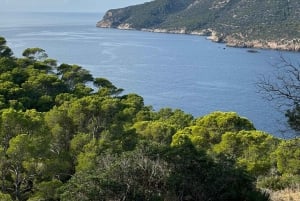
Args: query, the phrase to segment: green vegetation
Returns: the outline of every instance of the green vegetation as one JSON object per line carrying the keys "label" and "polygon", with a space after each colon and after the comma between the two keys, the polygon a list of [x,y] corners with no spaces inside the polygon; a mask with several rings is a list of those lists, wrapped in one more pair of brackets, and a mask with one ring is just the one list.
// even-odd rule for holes
{"label": "green vegetation", "polygon": [[[144,105],[143,98],[135,94],[122,94],[123,91],[104,78],[94,78],[88,71],[77,65],[62,64],[58,66],[54,60],[48,58],[44,50],[37,48],[31,48],[24,51],[24,58],[14,58],[10,49],[6,46],[5,39],[0,37],[1,44],[0,69],[0,190],[0,200],[35,201],[39,200],[58,201],[140,200],[163,201],[198,200],[265,201],[269,200],[269,195],[256,188],[281,189],[299,184],[299,139],[284,140],[276,138],[264,132],[255,130],[254,125],[247,119],[239,116],[233,112],[214,112],[203,117],[195,118],[183,111],[166,108],[156,111]],[[95,87],[91,89],[91,82]]]}
{"label": "green vegetation", "polygon": [[300,50],[299,42],[300,34],[300,13],[298,12],[300,8],[300,2],[297,0],[265,0],[261,1],[253,0],[155,0],[150,2],[139,5],[118,9],[109,10],[104,17],[102,21],[98,23],[99,27],[103,23],[106,28],[108,26],[117,28],[120,25],[128,24],[131,28],[138,29],[163,29],[169,31],[175,31],[184,30],[185,33],[190,33],[194,31],[210,35],[212,31],[217,33],[217,37],[216,41],[222,41],[239,46],[251,46],[249,42],[253,45],[259,42],[262,47],[267,46],[272,47],[267,43],[272,41],[282,45],[288,45],[288,50]]}

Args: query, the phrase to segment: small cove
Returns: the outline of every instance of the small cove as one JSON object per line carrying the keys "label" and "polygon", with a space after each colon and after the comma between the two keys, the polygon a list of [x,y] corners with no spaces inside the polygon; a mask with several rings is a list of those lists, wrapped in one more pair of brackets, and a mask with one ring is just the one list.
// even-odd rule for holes
{"label": "small cove", "polygon": [[135,31],[126,31],[111,29],[101,29],[95,27],[96,22],[101,18],[101,14],[91,13],[31,13],[24,14],[2,13],[0,17],[0,35],[5,37],[17,57],[21,56],[23,50],[28,47],[39,47],[45,49],[49,57],[57,59],[60,63],[78,64],[87,69],[96,77],[106,77],[119,87],[125,89],[125,93],[136,93],[144,97],[145,104],[151,105],[157,110],[163,107],[179,108],[198,117],[217,110],[226,111],[233,111],[250,119],[258,129],[269,132],[277,136],[281,135],[279,130],[284,129],[285,119],[283,114],[277,111],[275,107],[258,94],[255,84],[260,75],[271,75],[274,69],[272,65],[277,63],[281,55],[296,63],[300,61],[300,54],[292,52],[282,52],[270,50],[259,50],[254,54],[245,49],[227,47],[223,44],[214,43],[203,37],[188,35],[166,34]]}

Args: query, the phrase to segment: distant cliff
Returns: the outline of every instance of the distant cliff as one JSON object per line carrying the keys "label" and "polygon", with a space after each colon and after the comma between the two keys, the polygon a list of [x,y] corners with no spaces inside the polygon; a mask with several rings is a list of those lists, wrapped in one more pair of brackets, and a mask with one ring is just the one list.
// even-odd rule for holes
{"label": "distant cliff", "polygon": [[216,42],[225,42],[228,46],[266,48],[295,51],[300,51],[300,0],[157,0],[146,3],[119,9],[108,10],[102,20],[97,23],[98,27],[108,28],[129,29],[158,32],[190,34],[204,35]]}

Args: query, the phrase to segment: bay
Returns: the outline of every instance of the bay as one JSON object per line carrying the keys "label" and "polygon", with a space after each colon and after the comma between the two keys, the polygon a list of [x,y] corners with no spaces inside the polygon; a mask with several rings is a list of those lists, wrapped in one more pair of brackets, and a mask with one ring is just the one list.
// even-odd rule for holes
{"label": "bay", "polygon": [[257,93],[256,83],[260,75],[272,75],[273,65],[277,63],[281,55],[294,62],[300,61],[300,53],[284,52],[269,50],[258,50],[258,53],[250,53],[245,49],[227,47],[223,44],[211,42],[204,37],[185,35],[155,33],[96,28],[95,24],[103,15],[98,13],[0,13],[0,35],[5,37],[16,56],[20,57],[24,49],[30,47],[39,47],[46,50],[50,58],[55,58],[60,63],[78,64],[87,69],[96,77],[104,77],[110,80],[118,87],[125,89],[125,93],[137,93],[143,97],[146,105],[152,105],[155,110],[165,107],[178,108],[197,117],[216,111],[233,111],[253,122],[256,128],[273,134],[280,137],[282,136],[280,131],[285,129],[285,119],[284,114],[276,109],[274,105],[263,99],[261,95]]}

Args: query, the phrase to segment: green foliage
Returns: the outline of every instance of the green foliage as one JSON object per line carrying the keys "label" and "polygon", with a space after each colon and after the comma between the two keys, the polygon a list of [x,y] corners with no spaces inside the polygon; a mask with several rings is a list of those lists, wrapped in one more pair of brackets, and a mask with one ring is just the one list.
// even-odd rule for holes
{"label": "green foliage", "polygon": [[0,123],[0,132],[2,140],[2,145],[6,151],[9,146],[9,141],[14,137],[15,137],[20,134],[28,134],[33,135],[37,134],[41,135],[41,133],[45,132],[45,127],[41,113],[38,113],[34,110],[27,110],[26,112],[18,111],[17,111],[13,109],[5,109],[1,111]]}
{"label": "green foliage", "polygon": [[[249,200],[268,200],[258,192],[254,190],[254,187],[251,182],[253,180],[240,170],[235,169],[227,163],[221,164],[216,163],[203,153],[196,151],[190,143],[186,141],[179,146],[168,149],[162,152],[158,152],[148,151],[149,147],[142,146],[131,152],[125,152],[120,155],[114,155],[110,153],[104,153],[94,158],[93,162],[97,164],[92,167],[77,172],[62,189],[61,200],[118,200],[122,199],[127,200],[179,200],[183,198],[195,200],[241,200],[245,198]],[[248,199],[250,194],[256,194],[255,198]],[[257,199],[260,195],[262,199]]]}
{"label": "green foliage", "polygon": [[54,105],[54,101],[53,97],[57,96],[56,95],[67,91],[67,88],[55,75],[41,74],[36,76],[31,76],[27,81],[22,84],[22,87],[25,91],[25,96],[27,96],[30,101],[31,102],[27,102],[28,108],[32,108],[36,107],[39,111],[47,111],[51,109]]}
{"label": "green foliage", "polygon": [[[135,28],[139,29],[140,28],[148,28],[159,25],[163,22],[172,14],[183,10],[188,7],[188,5],[194,0],[162,0],[160,1],[154,1],[146,3],[142,5],[133,6],[118,10],[119,9],[111,10],[109,11],[113,13],[113,26],[116,27],[120,25],[120,23],[126,23],[133,24]],[[111,17],[108,13],[105,17],[109,18]]]}
{"label": "green foliage", "polygon": [[103,18],[103,22],[110,22],[112,27],[117,27],[121,24],[129,24],[132,28],[139,29],[164,29],[172,31],[184,29],[187,33],[204,30],[209,34],[211,30],[217,31],[221,40],[228,36],[235,38],[243,42],[254,40],[268,41],[273,40],[280,41],[281,39],[296,40],[300,37],[300,32],[298,31],[300,27],[299,21],[300,15],[298,11],[300,7],[299,1],[295,0],[285,1],[278,0],[268,1],[259,1],[237,0],[226,1],[214,0],[157,0],[139,5],[118,9],[109,10]]}
{"label": "green foliage", "polygon": [[59,188],[64,184],[60,181],[55,179],[51,181],[42,182],[38,184],[34,190],[34,194],[27,200],[30,201],[36,201],[47,200],[51,200],[56,201],[54,200],[59,200]]}
{"label": "green foliage", "polygon": [[36,61],[39,60],[43,60],[47,58],[48,56],[44,49],[38,48],[28,48],[23,51],[22,55],[30,60]]}
{"label": "green foliage", "polygon": [[238,114],[234,112],[214,112],[202,117],[195,120],[195,125],[206,128],[210,131],[211,135],[212,133],[211,139],[214,143],[218,143],[221,139],[221,135],[225,133],[226,132],[237,132],[243,130],[255,130],[254,126],[248,119],[238,116]]}
{"label": "green foliage", "polygon": [[187,114],[180,110],[179,109],[173,110],[170,108],[162,108],[157,112],[152,114],[152,118],[155,120],[158,120],[174,126],[177,129],[181,129],[186,127],[190,125],[192,120],[193,120],[193,116],[189,114]]}
{"label": "green foliage", "polygon": [[12,50],[7,46],[6,45],[6,40],[5,38],[0,36],[0,59],[3,57],[11,57],[13,54]]}
{"label": "green foliage", "polygon": [[300,107],[299,103],[295,103],[295,104],[292,109],[288,110],[287,110],[286,114],[285,114],[288,119],[288,123],[292,129],[298,132],[300,132]]}
{"label": "green foliage", "polygon": [[77,156],[81,153],[85,151],[84,150],[85,145],[89,144],[90,140],[91,142],[91,138],[88,134],[82,133],[77,133],[73,138],[70,143],[70,151],[72,154],[72,155],[76,157]]}
{"label": "green foliage", "polygon": [[64,192],[61,196],[61,200],[121,200],[163,200],[163,195],[167,194],[166,183],[166,178],[169,173],[166,164],[158,158],[156,159],[151,159],[144,154],[143,150],[138,149],[128,153],[124,153],[119,156],[108,153],[106,153],[96,157],[94,161],[97,164],[93,170],[89,169],[82,171],[78,171],[62,190]]}
{"label": "green foliage", "polygon": [[219,154],[223,154],[228,156],[234,159],[239,167],[244,167],[249,172],[253,175],[257,176],[262,175],[266,175],[275,165],[275,160],[272,160],[272,154],[276,149],[279,143],[279,140],[268,134],[260,131],[241,131],[236,133],[232,132],[228,132],[222,135],[222,139],[220,143],[214,146],[214,151]]}
{"label": "green foliage", "polygon": [[10,198],[12,197],[8,194],[5,194],[1,192],[0,193],[0,200],[7,201],[14,201]]}
{"label": "green foliage", "polygon": [[237,113],[231,112],[214,112],[199,118],[195,119],[193,123],[194,125],[188,127],[187,124],[183,129],[178,131],[173,137],[172,144],[177,144],[177,138],[182,135],[189,137],[189,138],[197,148],[201,149],[210,150],[212,146],[219,143],[222,139],[222,135],[227,132],[238,132],[244,130],[255,130],[254,126],[248,119],[238,116]]}
{"label": "green foliage", "polygon": [[282,141],[282,142],[278,147],[276,151],[277,163],[278,169],[280,173],[287,174],[292,174],[299,175],[300,173],[300,138],[297,138],[289,140]]}
{"label": "green foliage", "polygon": [[[248,200],[268,201],[268,196],[258,191],[253,184],[258,176],[260,187],[277,188],[273,181],[279,181],[282,187],[298,184],[299,180],[290,178],[299,178],[299,139],[287,140],[279,140],[261,131],[256,131],[252,123],[248,120],[232,112],[215,112],[196,119],[180,110],[165,108],[154,112],[151,106],[145,106],[143,98],[135,94],[120,95],[121,90],[104,78],[94,78],[80,66],[64,64],[57,66],[56,61],[42,56],[45,52],[37,47],[26,50],[26,58],[0,57],[0,190],[0,199],[9,200],[113,200],[150,200],[154,201],[165,200],[229,200],[233,201]],[[171,1],[166,1],[166,5],[161,9],[168,13],[172,8],[167,6]],[[88,83],[93,82],[99,88],[95,93]],[[170,5],[175,6],[184,6],[184,0]]]}
{"label": "green foliage", "polygon": [[85,69],[77,65],[75,65],[61,64],[61,65],[57,67],[57,73],[61,78],[61,79],[70,89],[74,89],[75,88],[77,84],[84,84],[90,81],[93,81],[93,78],[91,74]]}
{"label": "green foliage", "polygon": [[98,93],[104,96],[106,95],[110,96],[111,95],[119,95],[123,90],[124,89],[119,89],[115,86],[108,80],[104,78],[96,78],[94,81],[94,87],[95,85],[98,89]]}
{"label": "green foliage", "polygon": [[177,144],[172,146],[167,155],[168,161],[170,163],[171,167],[170,185],[174,188],[176,195],[190,200],[237,200],[268,200],[268,197],[255,190],[252,181],[254,179],[241,169],[234,168],[233,164],[225,159],[219,158],[217,162],[213,161],[211,157],[207,156],[204,151],[197,151],[190,140],[187,136],[180,136]]}
{"label": "green foliage", "polygon": [[258,178],[257,185],[260,188],[264,189],[281,190],[289,188],[297,188],[300,182],[300,176],[298,175],[281,175],[283,176],[276,175],[272,175],[270,176],[262,177]]}
{"label": "green foliage", "polygon": [[64,109],[57,108],[55,107],[45,115],[45,121],[50,130],[53,141],[52,139],[52,149],[56,152],[58,153],[64,151],[68,151],[69,149],[69,143],[75,133],[74,130],[74,124],[72,119],[68,116],[68,112]]}
{"label": "green foliage", "polygon": [[208,150],[210,149],[211,145],[210,134],[208,130],[206,128],[198,126],[190,126],[178,131],[177,132],[174,136],[173,134],[172,142],[171,145],[174,146],[180,143],[179,138],[180,140],[181,136],[185,136],[189,138],[193,144],[197,149]]}
{"label": "green foliage", "polygon": [[17,200],[26,200],[30,191],[32,187],[33,179],[44,172],[42,170],[44,165],[43,163],[43,159],[45,156],[45,151],[50,148],[46,146],[45,139],[40,138],[36,139],[28,135],[22,134],[23,135],[18,135],[10,140],[9,147],[6,152],[8,158],[9,166],[7,174],[11,178],[14,188],[13,197]]}
{"label": "green foliage", "polygon": [[142,122],[138,122],[134,125],[134,129],[135,127],[137,133],[141,135],[146,139],[148,140],[152,140],[157,142],[167,144],[167,145],[171,143],[172,137],[173,136],[175,132],[175,128],[171,125],[163,122],[157,121],[140,121]]}
{"label": "green foliage", "polygon": [[201,118],[196,119],[195,124],[198,126],[202,126],[208,128],[214,132],[222,134],[226,132],[232,132],[244,130],[255,130],[254,125],[247,119],[239,116],[237,113],[233,112],[214,112]]}

